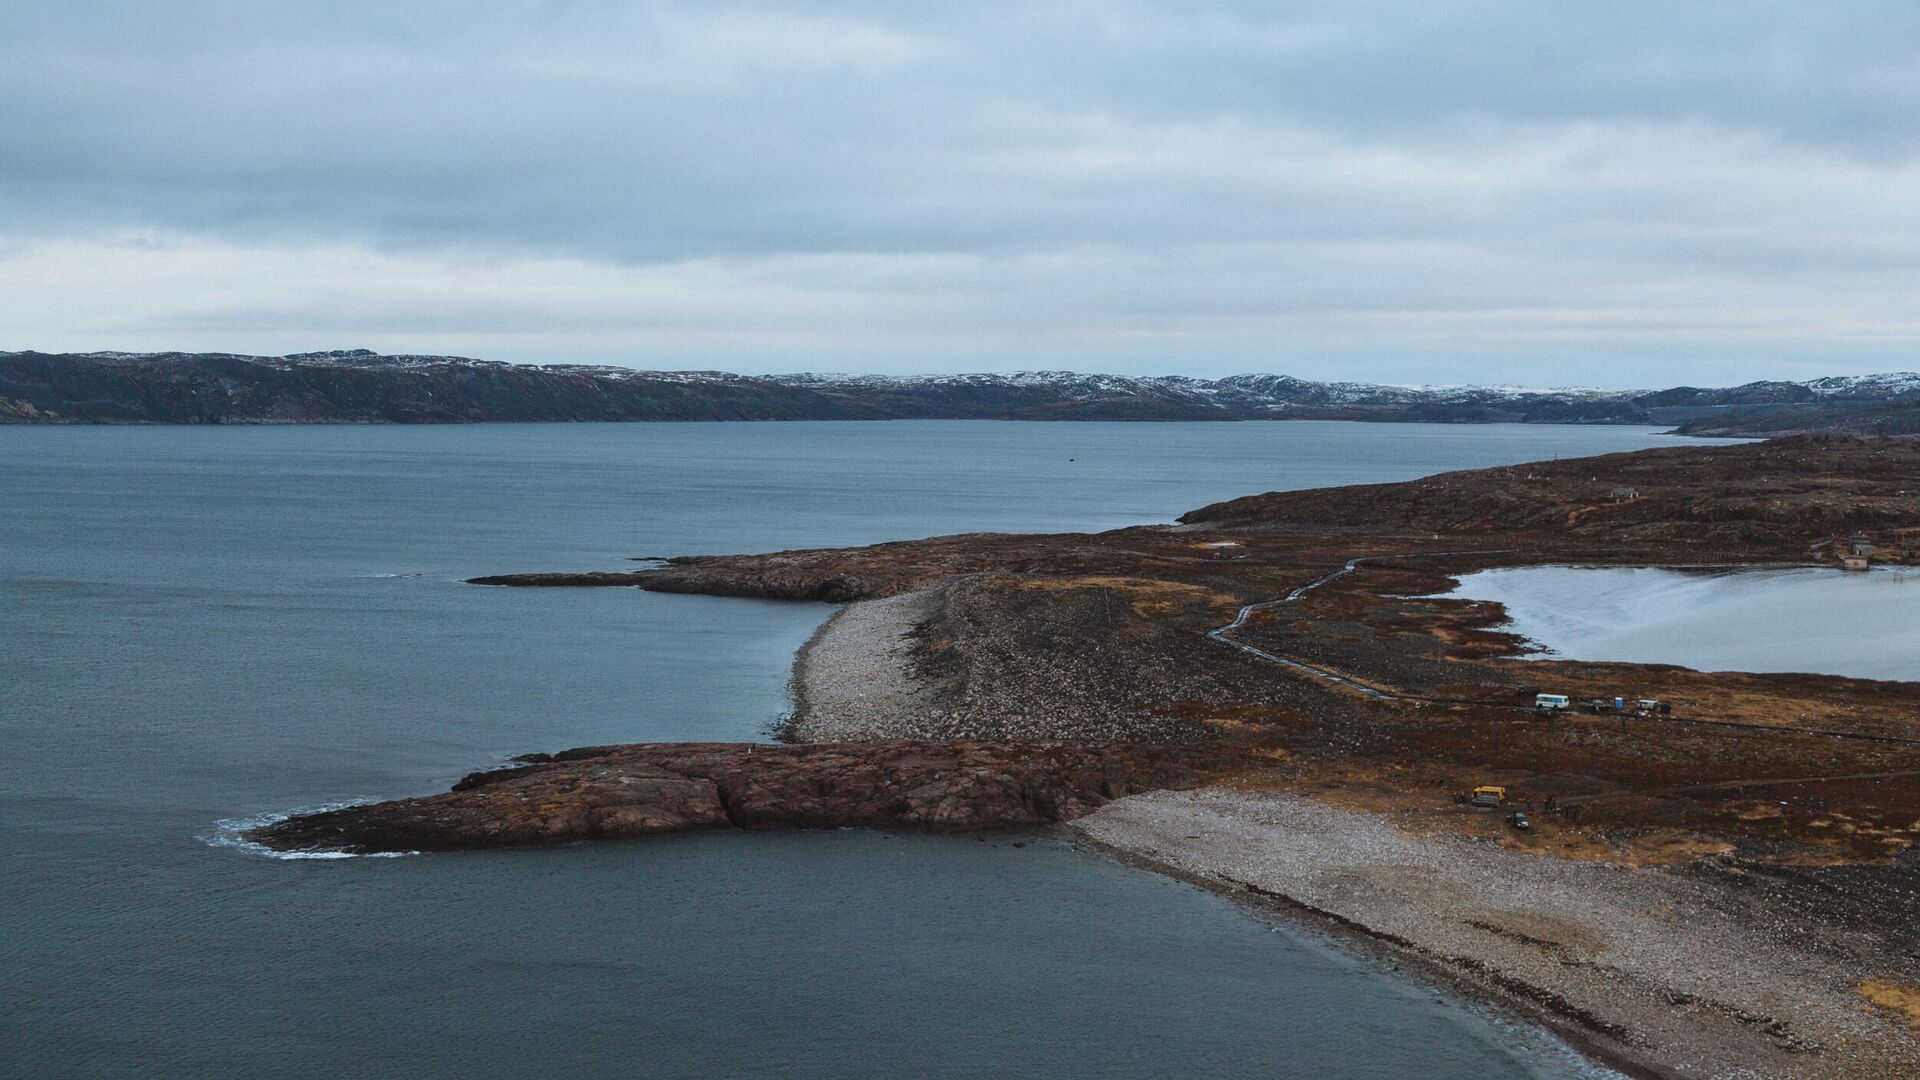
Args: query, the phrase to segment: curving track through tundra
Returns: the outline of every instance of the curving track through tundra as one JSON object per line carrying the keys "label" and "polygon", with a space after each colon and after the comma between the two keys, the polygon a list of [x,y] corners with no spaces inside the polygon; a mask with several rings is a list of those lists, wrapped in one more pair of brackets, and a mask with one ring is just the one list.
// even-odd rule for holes
{"label": "curving track through tundra", "polygon": [[[1205,636],[1262,660],[1359,693],[1379,701],[1450,705],[1472,705],[1526,712],[1535,711],[1529,706],[1490,706],[1485,703],[1390,692],[1316,665],[1284,657],[1233,638],[1229,635],[1244,626],[1255,612],[1294,602],[1311,591],[1356,571],[1364,563],[1387,560],[1472,555],[1509,554],[1519,549],[1480,549],[1357,557],[1349,560],[1341,567],[1273,599],[1242,606],[1231,623],[1209,630]],[[1681,723],[1731,728],[1770,734],[1795,734],[1873,742],[1920,746],[1920,739],[1815,728],[1784,728],[1734,721],[1687,717],[1635,717],[1631,718],[1663,723]]]}
{"label": "curving track through tundra", "polygon": [[1230,635],[1245,625],[1254,612],[1297,601],[1307,593],[1353,572],[1364,563],[1384,560],[1512,553],[1515,549],[1484,549],[1478,550],[1410,553],[1406,554],[1358,557],[1348,560],[1342,567],[1294,589],[1280,598],[1244,605],[1230,623],[1207,632],[1207,637],[1264,660],[1345,687],[1381,701],[1422,701],[1435,700],[1383,691],[1320,667],[1284,657],[1234,639]]}

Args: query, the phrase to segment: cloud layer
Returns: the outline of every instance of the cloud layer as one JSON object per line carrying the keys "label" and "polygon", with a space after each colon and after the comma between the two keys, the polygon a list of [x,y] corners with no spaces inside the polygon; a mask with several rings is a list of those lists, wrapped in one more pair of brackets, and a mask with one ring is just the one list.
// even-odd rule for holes
{"label": "cloud layer", "polygon": [[518,3],[514,4],[0,3],[0,347],[290,349],[355,346],[646,366],[911,371],[1061,366],[1131,372],[1282,370],[1314,377],[1645,384],[1913,367],[1920,276],[1920,10],[1909,4],[1654,4],[1410,3],[953,5]]}

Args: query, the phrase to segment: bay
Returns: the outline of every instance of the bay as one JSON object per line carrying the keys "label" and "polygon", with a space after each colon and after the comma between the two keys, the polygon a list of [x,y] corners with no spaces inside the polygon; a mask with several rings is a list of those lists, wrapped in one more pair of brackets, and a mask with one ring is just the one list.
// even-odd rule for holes
{"label": "bay", "polygon": [[395,859],[275,860],[226,844],[239,822],[344,800],[427,793],[515,753],[614,741],[758,739],[783,711],[790,656],[830,608],[603,590],[499,590],[461,584],[479,573],[621,567],[624,557],[864,543],[958,531],[1099,529],[1152,520],[1251,491],[1411,478],[1436,471],[1667,444],[1653,429],[1608,427],[924,422],[194,428],[0,427],[0,797],[7,857],[0,865],[0,1074],[28,1077],[1017,1076],[1561,1076],[1584,1068],[1553,1040],[1410,980],[1303,929],[1263,921],[1193,887],[1118,866],[1047,837],[935,837],[856,832],[685,837],[649,843]]}

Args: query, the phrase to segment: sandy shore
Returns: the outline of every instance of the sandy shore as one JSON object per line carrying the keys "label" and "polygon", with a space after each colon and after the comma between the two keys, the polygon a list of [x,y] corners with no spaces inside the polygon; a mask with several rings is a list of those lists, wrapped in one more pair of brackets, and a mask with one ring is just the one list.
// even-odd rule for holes
{"label": "sandy shore", "polygon": [[1532,856],[1466,837],[1411,835],[1381,813],[1335,808],[1293,793],[1253,793],[1210,788],[1191,792],[1161,792],[1119,800],[1067,826],[1107,851],[1226,893],[1299,911],[1421,959],[1444,975],[1530,1013],[1602,1059],[1639,1075],[1682,1077],[1920,1077],[1920,1041],[1898,1021],[1868,1008],[1855,987],[1886,972],[1866,970],[1856,946],[1826,927],[1786,919],[1770,926],[1735,916],[1721,885],[1691,875]]}

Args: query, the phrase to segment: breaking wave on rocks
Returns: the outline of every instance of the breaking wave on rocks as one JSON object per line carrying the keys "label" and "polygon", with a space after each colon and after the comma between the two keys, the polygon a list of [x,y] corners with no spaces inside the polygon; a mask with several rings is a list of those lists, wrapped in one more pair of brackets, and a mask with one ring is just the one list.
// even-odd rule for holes
{"label": "breaking wave on rocks", "polygon": [[338,850],[283,851],[274,849],[247,838],[247,832],[301,815],[331,811],[380,801],[370,798],[359,798],[284,811],[268,812],[245,817],[217,820],[212,830],[197,837],[211,847],[232,849],[248,854],[279,860],[330,860],[364,858],[393,858],[421,854],[417,852],[398,852],[360,853]]}

